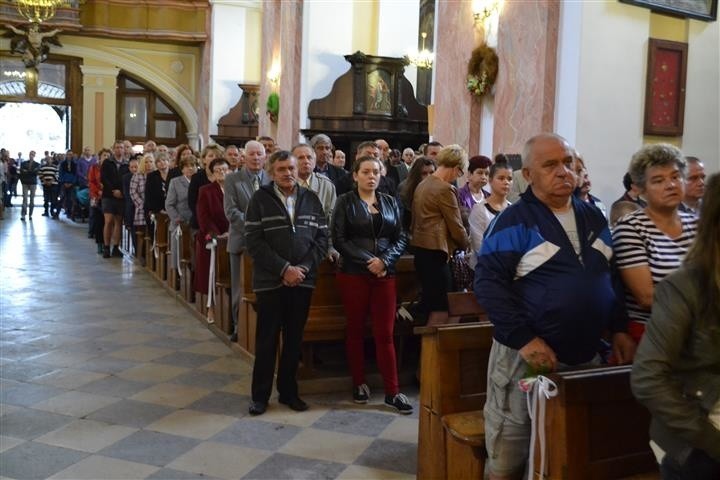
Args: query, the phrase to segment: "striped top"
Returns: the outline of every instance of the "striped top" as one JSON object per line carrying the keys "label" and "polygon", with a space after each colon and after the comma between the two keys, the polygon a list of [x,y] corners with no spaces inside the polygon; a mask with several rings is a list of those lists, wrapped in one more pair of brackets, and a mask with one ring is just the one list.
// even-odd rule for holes
{"label": "striped top", "polygon": [[41,166],[39,170],[39,175],[41,183],[46,184],[57,184],[58,176],[58,169],[56,165],[46,164]]}
{"label": "striped top", "polygon": [[[649,267],[652,279],[654,285],[679,268],[695,236],[697,227],[697,217],[683,212],[678,212],[682,223],[682,233],[678,238],[672,239],[658,229],[648,215],[642,209],[633,212],[621,218],[613,230],[613,242],[618,268],[625,269],[644,265]],[[628,313],[631,320],[646,322],[650,319],[650,312],[643,309],[638,305],[630,291],[626,286],[625,296]]]}

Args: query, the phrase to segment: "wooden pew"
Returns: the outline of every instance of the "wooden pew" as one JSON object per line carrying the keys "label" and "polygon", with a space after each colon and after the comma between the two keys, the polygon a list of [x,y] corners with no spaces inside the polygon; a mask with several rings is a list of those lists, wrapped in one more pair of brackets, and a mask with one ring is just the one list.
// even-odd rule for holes
{"label": "wooden pew", "polygon": [[[633,398],[630,386],[630,376],[631,366],[619,366],[558,373],[547,376],[558,386],[558,395],[546,401],[546,424],[547,479],[578,479],[599,480],[612,479],[650,472],[657,472],[658,468],[648,443],[649,412]],[[536,447],[535,469],[538,479],[540,466],[539,443]]]}
{"label": "wooden pew", "polygon": [[478,302],[474,292],[448,292],[448,305],[449,323],[485,322],[489,321],[487,313],[483,307]]}
{"label": "wooden pew", "polygon": [[[333,342],[344,341],[346,318],[336,280],[336,266],[326,260],[319,265],[316,287],[313,294],[307,323],[304,331],[302,351],[302,363],[298,373],[299,378],[310,378],[316,375],[313,362],[314,352],[314,344],[318,342]],[[254,355],[254,345],[256,318],[254,306],[255,296],[252,290],[252,259],[245,253],[242,260],[243,293],[238,322],[238,342],[241,348],[250,355]],[[396,266],[398,299],[402,302],[409,302],[417,297],[418,289],[412,256],[402,256]],[[396,324],[395,333],[398,363],[402,357],[404,336],[409,333]],[[370,334],[369,325],[366,333]]]}
{"label": "wooden pew", "polygon": [[[154,273],[159,280],[164,282],[167,277],[167,253],[169,245],[169,233],[168,229],[169,221],[169,216],[165,213],[161,212],[154,215],[157,223],[155,244],[156,252],[152,252],[155,262],[155,268]],[[157,253],[157,257],[155,257],[155,253]]]}
{"label": "wooden pew", "polygon": [[145,227],[143,234],[143,256],[145,263],[145,268],[150,274],[155,275],[156,265],[155,256],[154,258],[152,247],[153,242],[152,238],[152,225],[151,223]]}
{"label": "wooden pew", "polygon": [[227,250],[227,238],[218,238],[217,243],[215,261],[215,296],[214,300],[216,325],[226,334],[232,333],[231,311],[232,309],[230,292],[231,284],[230,265],[229,256]]}
{"label": "wooden pew", "polygon": [[[167,284],[169,288],[173,291],[177,291],[181,289],[179,271],[177,263],[172,260],[171,248],[170,247],[172,240],[172,232],[169,232],[168,245],[168,250],[166,253],[167,279]],[[180,252],[181,247],[177,248]],[[180,253],[178,251],[178,256]]]}
{"label": "wooden pew", "polygon": [[492,345],[492,326],[488,323],[469,323],[416,328],[414,332],[422,337],[420,406],[417,479],[448,479],[448,461],[446,451],[446,437],[442,420],[444,416],[455,413],[481,410],[484,406],[487,380],[487,368],[490,349]]}
{"label": "wooden pew", "polygon": [[193,274],[194,240],[189,224],[183,222],[182,226],[181,249],[180,253],[181,257],[181,265],[183,273],[180,279],[180,287],[184,300],[190,304],[195,303],[195,294],[193,284]]}

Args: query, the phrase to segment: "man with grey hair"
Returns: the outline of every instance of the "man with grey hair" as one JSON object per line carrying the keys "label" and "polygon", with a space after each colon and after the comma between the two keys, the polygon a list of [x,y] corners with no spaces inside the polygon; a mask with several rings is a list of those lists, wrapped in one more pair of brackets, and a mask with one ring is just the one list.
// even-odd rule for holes
{"label": "man with grey hair", "polygon": [[686,156],[685,159],[687,163],[687,174],[685,180],[685,194],[682,202],[679,206],[679,210],[688,213],[699,215],[702,200],[705,190],[705,180],[706,176],[704,164],[699,158],[692,156]]}
{"label": "man with grey hair", "polygon": [[332,150],[333,146],[329,137],[324,134],[316,134],[310,141],[310,145],[315,152],[316,164],[314,171],[318,174],[327,177],[337,188],[337,182],[346,176],[347,172],[343,169],[332,164]]}
{"label": "man with grey hair", "polygon": [[618,363],[630,363],[634,355],[634,342],[627,333],[627,320],[621,299],[621,287],[613,283],[612,241],[606,219],[598,209],[574,197],[576,160],[567,141],[557,134],[544,133],[527,140],[523,154],[523,174],[529,184],[520,201],[506,208],[486,232],[475,272],[475,293],[494,326],[493,340],[488,367],[488,384],[484,415],[490,479],[519,479],[523,475],[530,448],[531,421],[528,412],[526,395],[518,386],[519,380],[525,377],[598,362],[597,349],[602,334],[608,328],[613,334],[613,356]]}
{"label": "man with grey hair", "polygon": [[245,214],[250,198],[263,185],[270,184],[270,179],[264,169],[266,157],[264,146],[259,141],[251,140],[246,143],[245,148],[247,160],[244,166],[237,171],[227,175],[224,185],[224,209],[230,225],[227,249],[230,261],[232,310],[233,333],[231,335],[231,341],[237,341],[237,322],[239,310],[241,292],[240,283],[241,256],[245,249]]}

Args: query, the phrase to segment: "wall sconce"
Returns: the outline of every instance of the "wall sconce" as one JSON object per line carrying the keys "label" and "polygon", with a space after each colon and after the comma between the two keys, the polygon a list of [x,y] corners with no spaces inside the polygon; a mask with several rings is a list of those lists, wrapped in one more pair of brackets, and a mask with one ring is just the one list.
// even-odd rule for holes
{"label": "wall sconce", "polygon": [[502,0],[472,0],[472,11],[475,24],[482,24],[488,20],[491,17],[500,13],[502,5]]}
{"label": "wall sconce", "polygon": [[427,32],[422,32],[421,35],[422,41],[421,46],[421,50],[418,52],[414,52],[410,53],[407,57],[409,62],[413,65],[420,69],[431,69],[433,65],[434,61],[434,53],[425,48],[425,43],[427,35]]}
{"label": "wall sconce", "polygon": [[267,77],[271,84],[275,86],[279,85],[280,77],[280,72],[281,74],[279,62],[273,62],[271,69],[267,72]]}

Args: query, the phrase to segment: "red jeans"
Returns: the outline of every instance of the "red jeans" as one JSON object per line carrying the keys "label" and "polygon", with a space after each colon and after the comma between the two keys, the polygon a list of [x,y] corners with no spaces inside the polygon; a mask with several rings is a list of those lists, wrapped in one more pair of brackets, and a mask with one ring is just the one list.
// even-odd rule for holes
{"label": "red jeans", "polygon": [[364,361],[364,330],[365,322],[370,314],[376,350],[376,360],[383,379],[385,395],[396,395],[399,391],[395,349],[393,340],[396,306],[396,281],[394,276],[379,278],[369,275],[354,275],[338,272],[337,277],[347,318],[346,339],[346,352],[354,386],[365,384]]}

